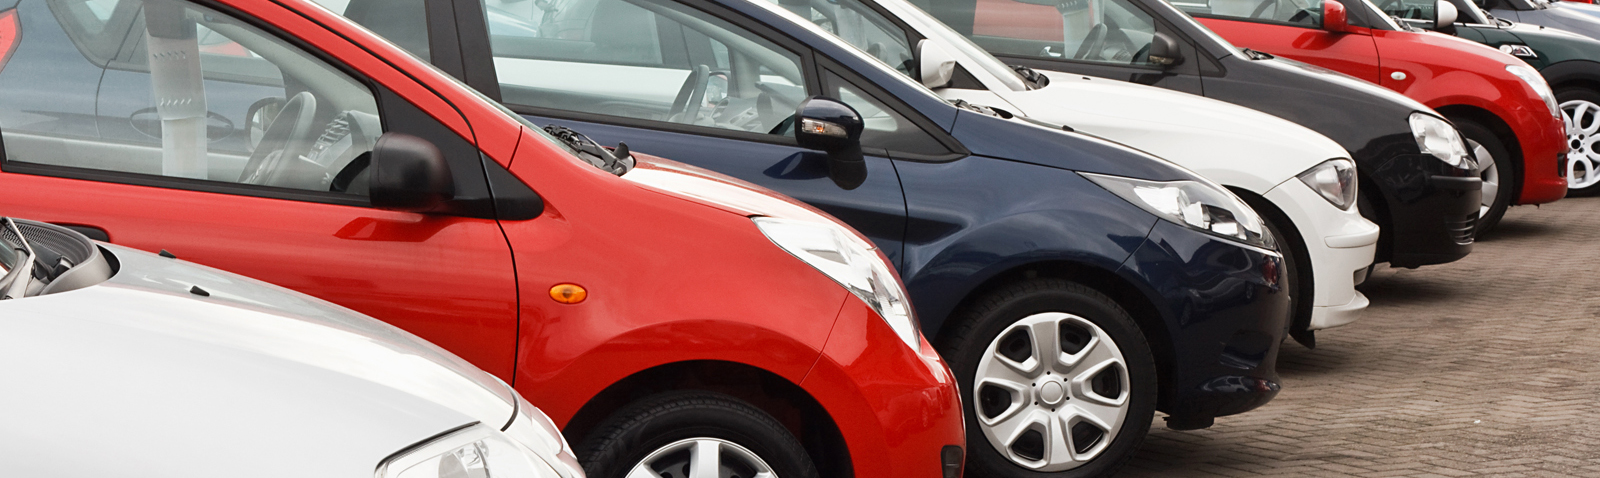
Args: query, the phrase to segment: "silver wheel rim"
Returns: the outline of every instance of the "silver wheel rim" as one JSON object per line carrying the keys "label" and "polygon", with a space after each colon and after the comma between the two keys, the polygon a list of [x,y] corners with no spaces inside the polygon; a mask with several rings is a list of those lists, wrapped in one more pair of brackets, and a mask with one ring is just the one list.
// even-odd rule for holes
{"label": "silver wheel rim", "polygon": [[990,344],[976,366],[971,399],[980,429],[995,449],[1016,464],[1035,471],[1052,472],[1077,468],[1101,455],[1113,441],[1127,417],[1131,401],[1125,356],[1106,332],[1092,322],[1070,313],[1048,312],[1028,316],[1004,329]]}
{"label": "silver wheel rim", "polygon": [[1500,184],[1500,178],[1494,157],[1479,142],[1469,139],[1467,141],[1477,162],[1478,168],[1477,172],[1482,181],[1482,197],[1479,218],[1486,217],[1490,209],[1494,204],[1497,198]]}
{"label": "silver wheel rim", "polygon": [[697,437],[676,441],[653,451],[631,469],[626,478],[776,478],[776,474],[758,455],[733,442],[717,438]]}
{"label": "silver wheel rim", "polygon": [[1600,182],[1600,151],[1597,151],[1596,142],[1600,140],[1600,105],[1585,100],[1572,100],[1560,104],[1571,150],[1568,156],[1567,173],[1569,188],[1576,189],[1590,188]]}

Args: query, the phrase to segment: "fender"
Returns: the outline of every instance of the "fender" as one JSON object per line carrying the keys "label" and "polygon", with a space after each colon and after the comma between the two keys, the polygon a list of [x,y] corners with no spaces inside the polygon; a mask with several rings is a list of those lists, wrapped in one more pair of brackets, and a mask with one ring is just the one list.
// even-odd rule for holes
{"label": "fender", "polygon": [[[738,363],[770,372],[796,384],[801,383],[823,352],[819,347],[797,341],[785,333],[760,327],[747,321],[709,318],[700,320],[684,320],[649,324],[605,339],[576,352],[574,359],[539,377],[520,372],[515,388],[531,402],[536,404],[561,426],[565,425],[584,405],[609,386],[633,375],[659,366],[688,361],[717,361]],[[858,300],[847,295],[846,300]]]}
{"label": "fender", "polygon": [[[1007,271],[1033,263],[1062,262],[1113,271],[1141,245],[1157,218],[1069,170],[975,156],[947,163],[896,162],[905,189],[909,217],[902,274],[916,306],[925,334],[935,338],[948,315],[982,284]],[[1001,176],[980,183],[1012,185],[1006,188],[967,188],[949,184],[948,177]],[[989,206],[974,210],[973,204]]]}
{"label": "fender", "polygon": [[1584,82],[1591,83],[1591,88],[1600,89],[1600,62],[1585,60],[1570,60],[1553,64],[1540,71],[1541,74],[1553,88],[1572,83]]}

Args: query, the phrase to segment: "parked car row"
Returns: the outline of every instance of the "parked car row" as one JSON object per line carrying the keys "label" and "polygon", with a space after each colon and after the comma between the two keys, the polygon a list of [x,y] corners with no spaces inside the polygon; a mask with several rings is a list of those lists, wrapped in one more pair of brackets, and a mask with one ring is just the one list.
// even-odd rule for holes
{"label": "parked car row", "polygon": [[[73,420],[138,415],[121,432],[175,416],[168,440],[144,438],[147,447],[237,447],[272,441],[268,449],[316,457],[258,473],[417,476],[1108,476],[1133,456],[1159,410],[1170,429],[1195,429],[1266,404],[1281,388],[1274,361],[1286,337],[1314,347],[1315,331],[1355,322],[1369,302],[1356,288],[1376,264],[1410,267],[1458,261],[1510,205],[1555,201],[1591,171],[1561,158],[1593,134],[1591,106],[1563,107],[1559,63],[1527,65],[1515,53],[1413,29],[1390,13],[1441,26],[1470,3],[1377,6],[1362,0],[1169,3],[1159,0],[404,0],[0,0],[0,181],[6,213],[45,222],[10,220],[0,288],[19,305],[16,358],[62,364],[64,370],[25,371],[38,389],[0,403],[44,409],[58,394],[105,385],[80,379],[96,357],[137,356],[116,364],[130,401]],[[225,414],[220,401],[257,405],[224,439],[196,442],[194,430]],[[6,436],[51,436],[27,447],[65,448],[43,418],[0,425]],[[342,424],[357,432],[285,444],[291,430]],[[236,449],[211,455],[197,473],[227,469],[248,457]],[[1483,18],[1454,32],[1504,29]],[[198,375],[227,375],[202,387],[180,381]]]}

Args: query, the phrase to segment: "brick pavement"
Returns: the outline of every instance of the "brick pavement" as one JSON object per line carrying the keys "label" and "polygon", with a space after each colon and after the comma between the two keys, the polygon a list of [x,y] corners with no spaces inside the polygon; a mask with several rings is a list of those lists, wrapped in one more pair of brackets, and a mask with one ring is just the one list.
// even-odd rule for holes
{"label": "brick pavement", "polygon": [[1274,401],[1248,414],[1222,418],[1210,429],[1185,432],[1166,430],[1158,417],[1144,446],[1120,477],[1316,476],[1321,477],[1600,476],[1600,313],[1600,247],[1600,198],[1577,198],[1541,207],[1513,207],[1497,229],[1477,245],[1473,254],[1455,263],[1412,270],[1381,268],[1364,288],[1373,305],[1356,324],[1319,332],[1316,351],[1286,342],[1278,366],[1285,388]]}

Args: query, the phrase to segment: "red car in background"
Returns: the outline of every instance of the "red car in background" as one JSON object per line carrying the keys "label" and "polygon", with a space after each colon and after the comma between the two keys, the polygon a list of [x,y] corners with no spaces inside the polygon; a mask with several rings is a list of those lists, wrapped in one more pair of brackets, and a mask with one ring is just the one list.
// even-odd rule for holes
{"label": "red car in background", "polygon": [[1237,0],[1171,0],[1172,4],[1187,12],[1235,45],[1314,64],[1382,85],[1426,104],[1453,122],[1470,143],[1479,162],[1484,188],[1478,234],[1493,228],[1510,205],[1538,204],[1556,201],[1566,195],[1565,156],[1569,148],[1561,114],[1550,89],[1538,72],[1513,56],[1467,40],[1431,32],[1415,31],[1400,25],[1366,0]]}
{"label": "red car in background", "polygon": [[0,0],[0,187],[6,212],[66,225],[113,243],[156,251],[282,285],[360,311],[426,338],[510,383],[562,425],[592,477],[655,476],[668,469],[714,477],[722,467],[750,475],[947,477],[960,474],[965,438],[956,381],[919,329],[895,270],[868,240],[824,214],[764,189],[678,163],[603,149],[570,130],[548,134],[402,50],[327,10],[302,0]]}

